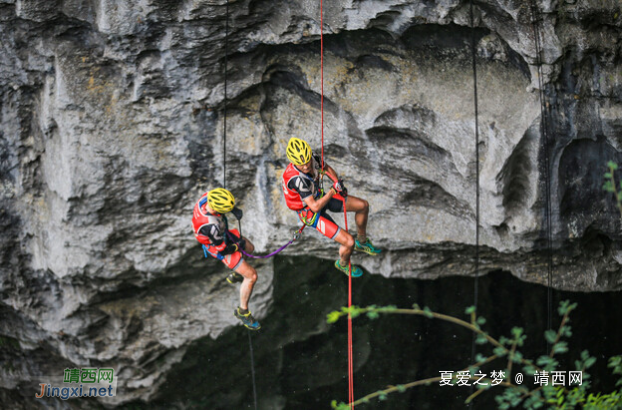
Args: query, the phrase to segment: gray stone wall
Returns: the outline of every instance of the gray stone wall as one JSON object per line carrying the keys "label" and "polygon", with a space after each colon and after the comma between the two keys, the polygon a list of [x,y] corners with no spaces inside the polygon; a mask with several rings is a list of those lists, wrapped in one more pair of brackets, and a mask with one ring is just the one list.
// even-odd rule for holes
{"label": "gray stone wall", "polygon": [[[226,1],[104,0],[0,0],[0,256],[0,290],[6,319],[0,325],[0,333],[17,341],[30,358],[44,346],[61,363],[87,364],[102,363],[119,368],[128,383],[123,400],[151,397],[171,365],[181,359],[189,342],[207,336],[215,338],[236,322],[231,314],[238,292],[221,284],[225,270],[213,261],[204,261],[190,227],[191,209],[202,192],[221,183],[225,163],[227,184],[246,213],[242,227],[259,252],[270,252],[287,241],[298,220],[281,199],[280,177],[287,163],[284,148],[291,135],[308,140],[316,150],[320,147],[320,104],[319,1],[230,1],[226,36]],[[479,113],[481,273],[502,268],[525,280],[547,283],[546,183],[550,181],[554,287],[588,291],[621,289],[620,215],[601,187],[606,161],[619,159],[622,104],[620,69],[620,6],[616,0],[537,1],[541,56],[537,57],[532,12],[527,1],[475,1]],[[371,202],[369,233],[385,253],[375,259],[354,256],[370,273],[393,277],[434,278],[443,275],[472,275],[475,251],[476,198],[473,82],[469,2],[456,0],[420,1],[328,1],[324,10],[324,132],[326,161],[344,176],[350,192]],[[304,238],[286,252],[335,259],[336,245],[307,230]],[[273,265],[257,263],[261,278],[251,304],[258,318],[266,314],[272,294]],[[34,359],[1,379],[5,390],[39,372]],[[541,108],[538,93],[541,82],[547,103],[548,146],[541,135]],[[226,158],[223,154],[223,123],[225,119],[225,54],[227,58]],[[538,61],[544,75],[538,78]]]}

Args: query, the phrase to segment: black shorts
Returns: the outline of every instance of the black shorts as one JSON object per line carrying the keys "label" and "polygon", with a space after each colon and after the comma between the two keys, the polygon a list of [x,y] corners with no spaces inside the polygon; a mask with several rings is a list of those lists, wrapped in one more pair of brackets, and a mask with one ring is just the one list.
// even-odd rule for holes
{"label": "black shorts", "polygon": [[343,201],[335,198],[331,198],[328,203],[326,207],[320,212],[324,213],[327,209],[328,210],[332,212],[343,212]]}

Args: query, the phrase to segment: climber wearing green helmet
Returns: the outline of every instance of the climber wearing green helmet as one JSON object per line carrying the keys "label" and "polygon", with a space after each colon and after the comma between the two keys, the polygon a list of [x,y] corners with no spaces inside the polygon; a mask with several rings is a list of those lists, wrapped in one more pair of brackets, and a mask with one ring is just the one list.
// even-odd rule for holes
{"label": "climber wearing green helmet", "polygon": [[229,229],[225,214],[231,212],[240,220],[242,216],[242,211],[235,207],[235,199],[229,190],[222,188],[216,188],[205,193],[195,205],[192,220],[194,233],[197,241],[203,245],[204,252],[221,261],[233,271],[227,277],[227,281],[232,284],[238,282],[242,282],[240,289],[240,306],[234,311],[234,316],[241,320],[246,327],[252,330],[259,330],[261,326],[248,309],[248,303],[257,279],[257,271],[243,259],[240,250],[241,249],[248,253],[253,253],[254,245],[246,238],[242,237],[237,229]]}
{"label": "climber wearing green helmet", "polygon": [[[365,200],[349,195],[333,168],[325,164],[325,172],[331,175],[335,182],[327,193],[323,193],[320,188],[321,161],[317,156],[313,156],[311,148],[306,141],[296,138],[291,138],[288,143],[286,151],[290,163],[283,174],[282,181],[282,186],[287,206],[296,212],[303,223],[314,228],[329,238],[333,239],[341,245],[339,251],[340,258],[335,263],[335,267],[346,274],[349,273],[348,264],[353,249],[364,252],[370,255],[376,255],[382,251],[373,245],[366,235],[366,228],[369,211],[369,203]],[[343,212],[343,201],[333,197],[337,194],[346,199],[346,211],[355,212],[355,220],[357,228],[357,237],[355,238],[348,232],[340,228],[325,211]],[[352,265],[352,277],[362,276],[362,271],[359,267]]]}

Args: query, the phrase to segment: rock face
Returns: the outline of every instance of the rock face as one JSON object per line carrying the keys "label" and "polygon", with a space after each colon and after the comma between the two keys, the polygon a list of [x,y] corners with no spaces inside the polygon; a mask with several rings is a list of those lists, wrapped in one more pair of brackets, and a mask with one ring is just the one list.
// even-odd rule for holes
{"label": "rock face", "polygon": [[[221,284],[225,270],[214,261],[204,261],[190,229],[191,208],[202,192],[225,182],[245,211],[243,230],[261,253],[285,244],[298,220],[281,199],[280,177],[287,163],[284,148],[291,135],[308,140],[316,150],[321,145],[321,97],[319,1],[95,0],[0,0],[0,248],[1,334],[18,344],[27,365],[10,371],[2,367],[3,398],[22,381],[42,374],[39,358],[43,350],[59,364],[114,366],[126,383],[121,401],[152,398],[171,366],[181,360],[189,343],[205,336],[216,338],[236,322],[231,314],[238,292]],[[549,257],[552,261],[552,285],[561,289],[591,291],[621,289],[620,219],[613,200],[601,190],[607,160],[620,161],[622,94],[620,71],[620,4],[615,0],[535,1],[476,1],[471,29],[470,2],[462,1],[334,1],[324,5],[324,146],[327,162],[345,177],[350,192],[371,202],[369,233],[385,251],[379,258],[356,258],[369,272],[386,276],[427,278],[474,273],[479,190],[480,272],[502,269],[530,282],[547,283]],[[266,316],[272,295],[273,264],[258,263],[261,279],[251,301],[256,317]],[[334,259],[337,247],[308,230],[304,239],[286,252]],[[479,181],[476,164],[472,42],[476,52],[479,152]]]}

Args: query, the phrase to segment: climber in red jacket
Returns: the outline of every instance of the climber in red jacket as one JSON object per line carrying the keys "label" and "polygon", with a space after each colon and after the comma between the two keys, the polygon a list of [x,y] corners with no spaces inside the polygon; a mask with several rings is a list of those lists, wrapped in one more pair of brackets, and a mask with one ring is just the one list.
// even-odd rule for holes
{"label": "climber in red jacket", "polygon": [[248,328],[252,330],[259,330],[261,326],[248,309],[248,304],[254,285],[257,280],[257,271],[243,259],[239,250],[241,249],[248,253],[253,253],[254,245],[246,238],[242,237],[237,229],[228,230],[228,222],[225,214],[231,212],[240,220],[242,216],[242,211],[235,207],[235,199],[229,190],[221,188],[216,188],[204,194],[195,205],[192,220],[194,233],[197,241],[203,245],[204,252],[221,261],[229,268],[233,270],[227,277],[228,283],[242,282],[240,289],[240,305],[233,314]]}
{"label": "climber in red jacket", "polygon": [[[296,138],[291,138],[288,143],[287,150],[287,156],[290,161],[282,177],[282,186],[287,206],[296,212],[303,223],[316,229],[324,235],[340,244],[339,254],[340,258],[335,263],[335,267],[347,275],[349,272],[348,265],[353,249],[377,256],[381,251],[373,245],[366,235],[366,228],[369,211],[369,205],[367,201],[347,194],[347,190],[339,179],[334,169],[325,164],[326,172],[332,176],[335,181],[328,192],[323,193],[320,187],[321,167],[319,158],[312,155],[312,150],[306,141]],[[333,197],[337,194],[346,198],[346,211],[355,212],[355,220],[357,228],[357,237],[353,238],[351,234],[340,228],[325,211],[343,212],[343,201]],[[358,277],[362,275],[362,271],[359,267],[352,265],[352,277]]]}

